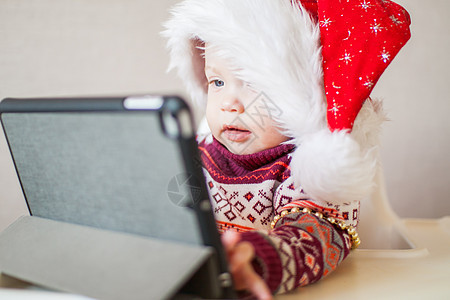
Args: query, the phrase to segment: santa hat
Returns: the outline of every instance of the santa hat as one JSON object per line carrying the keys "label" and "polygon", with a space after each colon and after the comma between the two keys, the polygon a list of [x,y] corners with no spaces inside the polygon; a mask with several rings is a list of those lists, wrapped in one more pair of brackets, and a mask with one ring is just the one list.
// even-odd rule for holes
{"label": "santa hat", "polygon": [[[410,36],[409,29],[410,21],[408,13],[401,6],[386,0],[339,1],[333,0],[184,0],[173,8],[171,19],[165,23],[166,30],[162,34],[169,39],[167,45],[170,52],[170,69],[176,69],[193,100],[202,107],[206,107],[207,91],[207,82],[203,71],[204,61],[198,48],[200,43],[208,43],[220,49],[220,55],[238,68],[234,71],[237,76],[250,82],[282,111],[276,118],[284,134],[292,138],[291,142],[297,146],[292,155],[291,172],[294,179],[313,199],[335,203],[347,202],[364,198],[372,188],[376,162],[371,146],[370,136],[379,124],[380,118],[376,117],[379,107],[377,103],[368,103],[369,108],[360,113],[362,107],[380,76]],[[367,140],[359,144],[350,132],[362,128],[355,134]],[[358,124],[354,125],[359,112]]]}

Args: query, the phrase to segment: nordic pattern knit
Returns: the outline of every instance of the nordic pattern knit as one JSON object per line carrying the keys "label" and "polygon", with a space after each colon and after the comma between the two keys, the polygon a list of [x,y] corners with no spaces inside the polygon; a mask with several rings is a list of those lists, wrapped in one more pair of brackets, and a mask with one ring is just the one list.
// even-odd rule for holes
{"label": "nordic pattern knit", "polygon": [[279,220],[275,228],[271,229],[270,224],[274,217],[283,210],[295,207],[306,207],[344,221],[348,224],[357,226],[359,202],[351,202],[340,205],[329,203],[319,203],[308,197],[300,187],[294,188],[289,166],[291,158],[290,154],[294,149],[293,145],[285,144],[250,155],[237,155],[230,152],[210,135],[205,138],[199,138],[199,146],[209,192],[219,231],[233,230],[241,233],[241,239],[254,245],[256,257],[252,265],[266,282],[273,293],[282,293],[317,281],[331,272],[350,253],[351,241],[347,234],[330,223],[311,214],[300,213],[290,214]]}

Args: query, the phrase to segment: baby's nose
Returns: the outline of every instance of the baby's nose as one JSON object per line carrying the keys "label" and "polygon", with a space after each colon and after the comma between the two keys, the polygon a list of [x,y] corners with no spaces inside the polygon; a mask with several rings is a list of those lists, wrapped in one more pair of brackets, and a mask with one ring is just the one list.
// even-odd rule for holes
{"label": "baby's nose", "polygon": [[238,97],[227,97],[222,103],[222,110],[225,111],[232,112],[243,113],[245,109],[243,104],[241,100],[240,101]]}

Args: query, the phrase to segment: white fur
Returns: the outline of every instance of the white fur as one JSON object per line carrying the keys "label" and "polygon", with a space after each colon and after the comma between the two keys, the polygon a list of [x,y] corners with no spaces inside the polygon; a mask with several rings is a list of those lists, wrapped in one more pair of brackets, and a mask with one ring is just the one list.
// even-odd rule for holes
{"label": "white fur", "polygon": [[337,131],[332,133],[325,129],[312,135],[304,140],[301,151],[296,151],[293,155],[291,165],[297,167],[292,169],[294,179],[296,184],[300,184],[303,188],[313,199],[337,203],[349,202],[355,200],[360,200],[366,196],[373,186],[373,177],[376,164],[371,152],[367,152],[366,155],[362,155],[361,149],[358,143],[345,131]]}
{"label": "white fur", "polygon": [[379,137],[382,123],[387,120],[386,114],[383,109],[381,100],[376,99],[374,100],[370,99],[365,102],[360,111],[355,121],[351,135],[362,147],[361,151],[366,152],[376,147],[380,144]]}
{"label": "white fur", "polygon": [[[291,170],[295,180],[312,198],[337,203],[353,200],[360,200],[369,193],[373,180],[375,156],[370,154],[372,146],[363,148],[346,132],[329,132],[326,120],[326,101],[323,88],[322,61],[319,28],[304,9],[296,5],[292,5],[290,0],[185,0],[173,8],[171,19],[165,23],[166,30],[162,34],[169,39],[167,44],[171,59],[169,69],[176,69],[194,102],[203,110],[206,105],[206,79],[203,74],[204,62],[197,47],[199,39],[221,50],[219,54],[237,68],[234,71],[237,76],[253,84],[255,88],[261,90],[281,109],[282,113],[277,119],[284,134],[290,137],[297,147],[293,154]],[[360,145],[373,143],[367,139]],[[359,130],[358,132],[371,132],[369,129]],[[368,127],[363,125],[357,125],[364,129]],[[354,134],[360,137],[367,134]]]}

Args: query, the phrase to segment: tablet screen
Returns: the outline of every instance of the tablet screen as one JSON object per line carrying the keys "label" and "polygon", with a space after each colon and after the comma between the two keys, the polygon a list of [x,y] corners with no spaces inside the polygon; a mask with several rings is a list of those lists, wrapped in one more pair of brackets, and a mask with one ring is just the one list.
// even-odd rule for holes
{"label": "tablet screen", "polygon": [[152,237],[177,241],[200,244],[201,238],[194,213],[182,205],[188,196],[185,171],[177,141],[166,137],[162,132],[158,113],[154,111],[140,112],[122,112],[32,113],[2,113],[3,125],[29,208],[32,215],[57,220]]}

